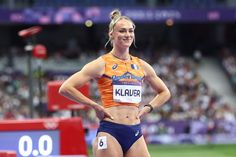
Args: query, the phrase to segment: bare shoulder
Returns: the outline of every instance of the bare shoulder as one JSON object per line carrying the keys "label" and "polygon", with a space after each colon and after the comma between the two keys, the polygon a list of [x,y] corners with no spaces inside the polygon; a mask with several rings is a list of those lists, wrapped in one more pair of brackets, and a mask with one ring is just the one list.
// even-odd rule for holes
{"label": "bare shoulder", "polygon": [[147,67],[145,66],[149,66],[151,65],[144,60],[139,58],[140,61],[143,67],[144,66]]}
{"label": "bare shoulder", "polygon": [[102,76],[105,70],[105,62],[102,57],[100,57],[86,64],[81,70],[81,72],[85,73],[89,73],[89,74],[94,76],[94,78],[98,78]]}
{"label": "bare shoulder", "polygon": [[154,72],[154,70],[151,65],[142,59],[140,59],[140,60],[142,67],[144,70],[146,76],[149,74]]}
{"label": "bare shoulder", "polygon": [[85,67],[94,66],[98,68],[100,68],[104,67],[105,63],[102,57],[98,57],[98,58],[86,64]]}

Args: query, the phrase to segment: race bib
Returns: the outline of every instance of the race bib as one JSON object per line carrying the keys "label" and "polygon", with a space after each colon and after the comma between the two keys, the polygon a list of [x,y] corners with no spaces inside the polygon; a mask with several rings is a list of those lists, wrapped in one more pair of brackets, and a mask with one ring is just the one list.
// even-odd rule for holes
{"label": "race bib", "polygon": [[98,148],[99,150],[103,149],[107,149],[107,137],[105,136],[100,136],[102,137],[98,137]]}
{"label": "race bib", "polygon": [[137,103],[141,102],[141,84],[140,82],[128,82],[118,81],[114,81],[113,84],[113,97],[114,101],[119,102],[133,103]]}

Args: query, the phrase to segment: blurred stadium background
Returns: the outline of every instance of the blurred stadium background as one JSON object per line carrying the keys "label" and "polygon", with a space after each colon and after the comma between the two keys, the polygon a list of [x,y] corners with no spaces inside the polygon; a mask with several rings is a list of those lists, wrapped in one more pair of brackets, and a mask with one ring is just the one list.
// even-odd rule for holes
{"label": "blurred stadium background", "polygon": [[[0,126],[0,143],[4,140],[5,133],[13,132],[10,126],[9,130],[2,128],[7,122],[15,124],[19,121],[41,119],[57,119],[77,117],[81,117],[82,122],[85,133],[86,146],[90,155],[92,141],[95,136],[98,122],[93,111],[80,104],[74,104],[61,99],[55,91],[62,81],[81,68],[84,64],[109,50],[104,48],[107,38],[109,12],[115,8],[119,8],[123,13],[135,21],[136,25],[136,42],[137,48],[132,47],[131,54],[139,56],[149,62],[154,68],[159,76],[165,81],[172,93],[172,98],[162,108],[147,116],[143,121],[143,133],[148,144],[152,156],[168,157],[173,156],[182,156],[231,157],[235,156],[236,132],[236,48],[235,44],[236,38],[236,0],[230,0],[92,0],[0,0],[0,7],[0,98],[0,122],[4,124]],[[36,156],[48,153],[46,148],[38,152],[34,146],[29,150],[28,137],[32,135],[26,129],[21,153],[29,154],[24,156]],[[40,26],[43,30],[29,39],[24,39],[19,36],[18,32],[33,26]],[[93,79],[82,91],[95,100],[99,102],[99,94],[96,88],[96,83]],[[27,44],[34,46],[38,44],[44,45],[47,50],[46,55],[41,56],[29,51],[24,51]],[[146,103],[154,95],[149,86],[145,84],[142,104]],[[0,150],[9,150],[4,144],[0,144]],[[75,153],[70,154],[60,153],[64,155],[80,155]],[[46,139],[43,143],[43,147],[48,144]],[[60,109],[60,104],[61,105],[69,105]],[[13,145],[9,140],[6,145]],[[19,156],[18,145],[16,151]],[[50,89],[55,92],[49,93]],[[38,134],[37,138],[43,137]],[[59,145],[57,149],[63,148]],[[49,103],[49,99],[54,102]]]}

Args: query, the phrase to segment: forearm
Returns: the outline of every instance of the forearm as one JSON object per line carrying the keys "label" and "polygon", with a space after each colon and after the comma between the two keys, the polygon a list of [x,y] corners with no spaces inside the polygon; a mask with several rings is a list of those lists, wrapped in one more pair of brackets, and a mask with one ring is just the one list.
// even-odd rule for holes
{"label": "forearm", "polygon": [[59,93],[69,99],[76,102],[86,105],[90,107],[94,108],[94,106],[98,105],[97,103],[85,96],[77,89],[73,87],[66,87],[68,88],[63,87],[65,88],[60,88]]}
{"label": "forearm", "polygon": [[171,95],[169,91],[164,91],[160,93],[155,96],[149,103],[154,109],[157,108],[161,107],[163,104],[169,100]]}

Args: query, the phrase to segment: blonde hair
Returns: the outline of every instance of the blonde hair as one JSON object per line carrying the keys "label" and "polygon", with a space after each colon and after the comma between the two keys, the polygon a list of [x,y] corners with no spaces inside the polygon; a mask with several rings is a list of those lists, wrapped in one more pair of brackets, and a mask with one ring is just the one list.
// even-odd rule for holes
{"label": "blonde hair", "polygon": [[[112,33],[117,22],[121,20],[121,19],[125,19],[131,22],[133,26],[134,30],[135,28],[136,27],[134,23],[129,17],[125,16],[122,15],[120,10],[117,9],[113,10],[110,14],[110,18],[111,20],[109,26],[109,34],[111,31]],[[105,48],[110,41],[111,45],[112,47],[112,40],[110,36],[107,42],[106,41]],[[134,46],[135,44],[135,37],[134,39]]]}

